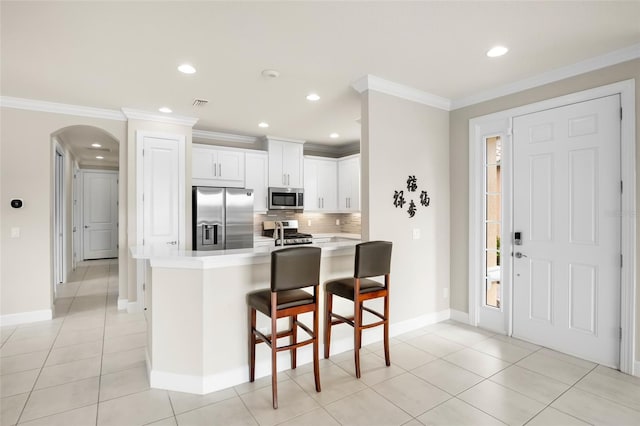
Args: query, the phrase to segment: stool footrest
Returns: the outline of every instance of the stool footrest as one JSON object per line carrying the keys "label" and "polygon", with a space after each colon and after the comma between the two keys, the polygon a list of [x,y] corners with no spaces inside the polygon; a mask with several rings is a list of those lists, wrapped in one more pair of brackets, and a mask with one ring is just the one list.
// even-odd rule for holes
{"label": "stool footrest", "polygon": [[385,316],[376,311],[362,305],[361,308],[366,311],[376,316],[382,320],[385,320]]}

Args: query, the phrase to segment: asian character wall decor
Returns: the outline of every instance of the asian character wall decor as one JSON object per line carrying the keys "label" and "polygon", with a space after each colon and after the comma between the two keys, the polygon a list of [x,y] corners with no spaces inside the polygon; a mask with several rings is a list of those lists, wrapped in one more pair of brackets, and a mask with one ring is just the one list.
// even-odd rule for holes
{"label": "asian character wall decor", "polygon": [[426,191],[422,191],[420,195],[420,201],[422,206],[428,207],[430,203],[430,197],[429,197],[427,192]]}
{"label": "asian character wall decor", "polygon": [[407,190],[410,192],[415,192],[417,188],[417,180],[415,176],[416,175],[410,175],[407,180]]}
{"label": "asian character wall decor", "polygon": [[401,189],[401,191],[395,191],[394,196],[394,201],[393,203],[396,208],[400,207],[401,209],[406,202],[404,198],[404,193]]}
{"label": "asian character wall decor", "polygon": [[[417,192],[418,188],[418,180],[415,175],[409,175],[406,181],[407,197],[413,197],[413,194]],[[407,202],[405,195],[404,190],[395,190],[393,197],[393,205],[397,208],[402,208]],[[419,192],[419,198],[420,206],[429,208],[431,199],[425,189]],[[406,210],[410,218],[415,217],[419,206],[418,207],[413,198],[408,200],[408,209]]]}

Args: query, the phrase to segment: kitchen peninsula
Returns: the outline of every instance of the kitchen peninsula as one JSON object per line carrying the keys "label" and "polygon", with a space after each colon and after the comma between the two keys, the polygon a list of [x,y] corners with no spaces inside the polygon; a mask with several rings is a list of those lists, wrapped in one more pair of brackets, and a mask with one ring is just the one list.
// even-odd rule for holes
{"label": "kitchen peninsula", "polygon": [[[270,286],[270,252],[282,248],[260,246],[250,249],[212,251],[188,251],[167,247],[141,247],[131,248],[132,258],[145,261],[145,303],[147,322],[147,365],[151,387],[200,394],[204,394],[243,383],[248,382],[248,320],[246,302],[246,293]],[[320,284],[329,279],[353,274],[355,246],[360,240],[340,238],[314,244],[322,249]],[[333,333],[332,352],[340,352],[352,348],[352,331],[346,327]],[[257,352],[256,377],[270,374],[269,350],[265,345],[259,345]],[[299,349],[298,366],[311,361],[311,347]],[[282,369],[289,368],[289,352],[281,352],[277,366]],[[269,320],[258,315],[258,326],[268,332]],[[301,317],[303,322],[311,323],[310,313]],[[323,293],[320,285],[320,303],[323,304]]]}

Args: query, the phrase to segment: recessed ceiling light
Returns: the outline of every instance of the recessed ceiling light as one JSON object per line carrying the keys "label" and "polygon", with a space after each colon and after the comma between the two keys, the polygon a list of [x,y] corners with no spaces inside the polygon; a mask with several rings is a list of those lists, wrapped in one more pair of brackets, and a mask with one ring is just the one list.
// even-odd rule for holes
{"label": "recessed ceiling light", "polygon": [[94,158],[102,160],[103,159],[105,158],[102,156],[97,156]]}
{"label": "recessed ceiling light", "polygon": [[163,107],[159,108],[159,111],[163,113],[170,113],[173,111],[170,108],[166,107]]}
{"label": "recessed ceiling light", "polygon": [[266,69],[261,72],[261,73],[263,77],[270,78],[275,78],[279,77],[280,74],[279,71],[272,69]]}
{"label": "recessed ceiling light", "polygon": [[334,132],[333,134],[332,132],[329,136],[329,137],[334,139],[339,137],[339,134]]}
{"label": "recessed ceiling light", "polygon": [[264,128],[268,128],[269,126],[269,124],[265,122],[260,122],[258,125],[259,127]]}
{"label": "recessed ceiling light", "polygon": [[496,46],[492,48],[485,54],[489,57],[498,57],[503,55],[507,53],[509,49],[503,46]]}
{"label": "recessed ceiling light", "polygon": [[91,146],[95,148],[100,148],[101,146],[101,144],[97,143],[92,143]]}
{"label": "recessed ceiling light", "polygon": [[312,101],[317,101],[321,98],[320,97],[318,94],[314,93],[311,93],[306,96],[306,98],[307,100]]}
{"label": "recessed ceiling light", "polygon": [[197,71],[196,70],[192,65],[188,64],[183,64],[178,67],[178,69],[179,71],[186,74],[193,74]]}

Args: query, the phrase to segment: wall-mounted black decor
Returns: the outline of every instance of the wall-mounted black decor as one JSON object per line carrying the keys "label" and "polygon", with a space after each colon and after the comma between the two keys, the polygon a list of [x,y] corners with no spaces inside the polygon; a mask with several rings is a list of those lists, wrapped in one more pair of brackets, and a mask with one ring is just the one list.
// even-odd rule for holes
{"label": "wall-mounted black decor", "polygon": [[[397,208],[403,208],[407,202],[405,198],[404,190],[395,190],[393,197],[393,205]],[[418,186],[416,175],[409,175],[406,184],[408,196],[412,196],[412,193],[417,192]],[[424,190],[420,192],[419,198],[421,207],[429,207],[431,199],[430,198],[427,191]],[[417,206],[413,199],[410,199],[407,211],[409,218],[413,218],[416,214],[417,210]]]}

